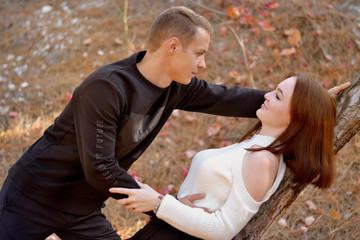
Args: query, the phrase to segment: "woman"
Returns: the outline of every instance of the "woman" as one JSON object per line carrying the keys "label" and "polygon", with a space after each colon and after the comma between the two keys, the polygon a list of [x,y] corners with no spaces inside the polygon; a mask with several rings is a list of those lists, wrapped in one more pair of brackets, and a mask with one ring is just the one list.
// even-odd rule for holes
{"label": "woman", "polygon": [[[264,103],[256,112],[259,122],[237,143],[224,148],[204,150],[195,155],[187,176],[178,193],[179,200],[169,195],[161,195],[147,185],[140,183],[141,189],[133,189],[113,188],[109,190],[113,193],[126,194],[130,196],[117,202],[136,212],[144,212],[153,210],[156,215],[146,226],[130,239],[141,239],[232,239],[246,224],[257,211],[262,203],[269,199],[280,184],[287,165],[294,173],[294,182],[303,183],[311,183],[320,188],[326,188],[330,186],[336,173],[333,158],[333,140],[336,111],[335,100],[322,86],[307,77],[297,74],[292,74],[279,84],[275,90],[266,94]],[[200,196],[194,203],[185,196],[203,192],[207,195]]]}

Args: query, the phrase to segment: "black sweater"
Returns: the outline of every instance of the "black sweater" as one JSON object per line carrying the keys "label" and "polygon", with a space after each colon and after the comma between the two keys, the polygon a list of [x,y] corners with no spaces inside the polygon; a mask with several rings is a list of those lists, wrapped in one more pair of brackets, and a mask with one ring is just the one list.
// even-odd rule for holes
{"label": "black sweater", "polygon": [[127,171],[133,162],[137,160],[153,140],[169,117],[174,109],[200,112],[227,116],[256,117],[255,112],[264,100],[264,91],[255,90],[236,87],[229,88],[219,85],[211,84],[193,77],[190,84],[184,85],[174,82],[165,89],[159,88],[143,77],[136,67],[136,63],[140,61],[146,52],[140,52],[120,61],[101,67],[93,73],[75,89],[72,99],[50,127],[44,132],[43,136],[30,147],[10,170],[9,174],[16,188],[29,197],[43,204],[72,214],[85,215],[100,207],[109,196],[119,198],[124,196],[109,193],[110,187],[138,188],[137,184]]}

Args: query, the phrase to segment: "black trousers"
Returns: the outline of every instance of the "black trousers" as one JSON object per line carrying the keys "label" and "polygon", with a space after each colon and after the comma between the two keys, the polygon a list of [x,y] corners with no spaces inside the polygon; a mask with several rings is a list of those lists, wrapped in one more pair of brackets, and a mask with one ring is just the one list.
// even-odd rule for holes
{"label": "black trousers", "polygon": [[158,217],[152,217],[149,223],[144,226],[144,228],[140,229],[134,236],[127,240],[200,240],[200,239],[189,235],[173,227],[162,220],[157,218]]}
{"label": "black trousers", "polygon": [[0,240],[43,240],[54,232],[63,240],[122,240],[106,218],[101,212],[101,207],[87,216],[80,216],[67,213],[45,206],[28,198],[17,190],[11,183],[11,179],[7,177],[2,187],[0,194]]}

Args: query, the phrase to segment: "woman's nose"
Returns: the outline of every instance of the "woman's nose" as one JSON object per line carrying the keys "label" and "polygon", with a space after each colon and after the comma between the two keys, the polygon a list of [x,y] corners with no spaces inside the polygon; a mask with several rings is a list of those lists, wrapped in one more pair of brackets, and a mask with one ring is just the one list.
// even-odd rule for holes
{"label": "woman's nose", "polygon": [[269,98],[269,93],[268,93],[264,95],[266,101],[269,101],[270,97]]}

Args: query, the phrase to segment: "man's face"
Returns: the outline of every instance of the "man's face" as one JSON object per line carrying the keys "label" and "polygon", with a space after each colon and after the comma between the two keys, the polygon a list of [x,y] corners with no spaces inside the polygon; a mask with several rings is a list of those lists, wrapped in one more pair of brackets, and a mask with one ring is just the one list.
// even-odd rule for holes
{"label": "man's face", "polygon": [[177,48],[172,62],[171,63],[171,73],[172,80],[182,84],[189,84],[192,78],[196,76],[200,69],[206,69],[205,58],[205,54],[209,48],[210,40],[210,36],[208,32],[202,28],[198,28],[198,31],[193,41],[189,43],[186,49],[181,45]]}

